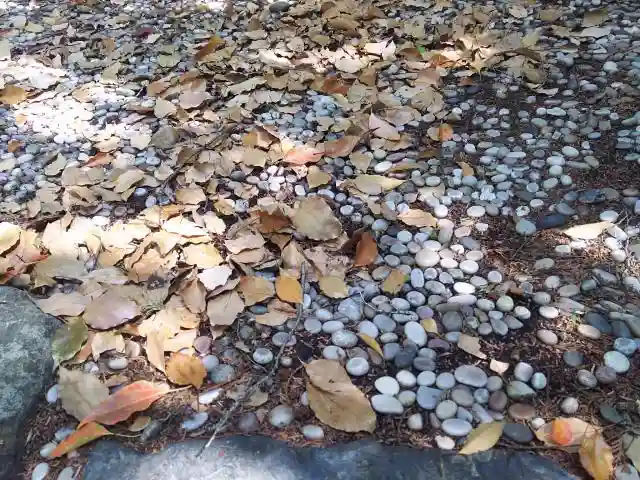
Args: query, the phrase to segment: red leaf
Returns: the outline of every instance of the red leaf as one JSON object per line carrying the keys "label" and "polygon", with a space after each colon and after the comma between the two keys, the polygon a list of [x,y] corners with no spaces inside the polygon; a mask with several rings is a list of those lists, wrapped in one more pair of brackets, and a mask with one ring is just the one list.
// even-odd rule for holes
{"label": "red leaf", "polygon": [[98,423],[90,422],[77,430],[67,437],[55,448],[51,454],[51,458],[57,458],[78,448],[98,438],[113,434]]}
{"label": "red leaf", "polygon": [[141,380],[124,387],[108,397],[101,403],[80,423],[80,427],[94,421],[110,425],[113,425],[130,417],[133,413],[147,409],[150,405],[170,391],[169,385],[163,384],[157,385],[147,381]]}

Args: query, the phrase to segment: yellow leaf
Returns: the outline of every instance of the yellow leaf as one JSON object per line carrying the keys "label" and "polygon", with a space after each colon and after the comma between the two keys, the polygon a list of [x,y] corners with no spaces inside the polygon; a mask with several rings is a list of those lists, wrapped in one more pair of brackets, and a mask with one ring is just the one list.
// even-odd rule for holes
{"label": "yellow leaf", "polygon": [[430,319],[424,319],[420,322],[423,328],[427,333],[431,333],[438,334],[438,327],[436,321],[432,318],[428,318]]}
{"label": "yellow leaf", "polygon": [[282,275],[276,279],[275,286],[277,296],[284,301],[294,303],[301,303],[303,298],[302,287],[296,278],[284,275]]}
{"label": "yellow leaf", "polygon": [[194,357],[180,353],[174,353],[170,358],[166,366],[166,376],[174,383],[181,385],[192,385],[199,389],[208,373],[199,358]]}
{"label": "yellow leaf", "polygon": [[462,448],[458,453],[462,455],[468,455],[488,450],[494,446],[499,440],[504,429],[505,421],[500,422],[494,422],[480,425],[469,433],[467,440]]}
{"label": "yellow leaf", "polygon": [[358,336],[363,342],[375,351],[379,355],[384,358],[384,355],[382,350],[378,342],[372,337],[368,335],[363,333],[359,333]]}
{"label": "yellow leaf", "polygon": [[385,280],[382,285],[382,290],[387,293],[394,294],[399,292],[406,281],[407,276],[402,270],[398,269],[394,269]]}
{"label": "yellow leaf", "polygon": [[613,471],[613,455],[611,447],[607,443],[601,434],[594,432],[584,438],[580,446],[579,455],[582,466],[584,467],[595,480],[607,480],[611,478]]}
{"label": "yellow leaf", "polygon": [[20,103],[27,98],[27,94],[25,90],[21,88],[14,85],[8,85],[0,90],[0,101],[9,105],[15,105]]}
{"label": "yellow leaf", "polygon": [[319,283],[320,288],[325,294],[331,298],[344,298],[348,296],[348,288],[344,281],[341,277],[333,276],[326,276],[320,278]]}
{"label": "yellow leaf", "polygon": [[462,171],[462,175],[465,176],[474,176],[475,172],[473,168],[468,163],[463,161],[458,161],[460,162],[457,162],[460,167]]}

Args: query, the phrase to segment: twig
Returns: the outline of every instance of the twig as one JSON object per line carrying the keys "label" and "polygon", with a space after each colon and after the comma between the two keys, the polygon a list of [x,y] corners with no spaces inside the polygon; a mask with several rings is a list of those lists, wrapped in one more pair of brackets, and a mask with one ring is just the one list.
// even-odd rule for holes
{"label": "twig", "polygon": [[[196,455],[198,457],[210,446],[217,437],[220,431],[225,427],[229,420],[245,401],[274,375],[279,365],[280,361],[288,342],[285,342],[280,348],[274,359],[272,367],[265,376],[260,379],[250,388],[246,392],[240,399],[236,400],[223,417],[218,422],[211,436],[205,445],[200,449]],[[303,307],[303,300],[297,306],[296,318],[295,323],[292,329],[292,333],[296,331],[302,319]],[[301,267],[301,284],[304,292],[306,280],[306,265],[303,263]]]}

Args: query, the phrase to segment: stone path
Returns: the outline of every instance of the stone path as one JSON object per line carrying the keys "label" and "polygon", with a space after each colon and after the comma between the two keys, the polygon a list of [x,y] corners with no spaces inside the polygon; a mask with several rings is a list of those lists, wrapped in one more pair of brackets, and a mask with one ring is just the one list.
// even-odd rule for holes
{"label": "stone path", "polygon": [[[640,115],[640,14],[635,1],[574,0],[563,6],[499,1],[485,5],[462,1],[356,2],[163,2],[79,0],[68,4],[0,5],[0,214],[0,282],[32,291],[41,309],[63,319],[54,354],[62,364],[34,421],[24,462],[35,480],[76,471],[50,454],[104,398],[141,379],[198,387],[162,398],[147,412],[112,428],[124,434],[140,419],[147,440],[165,443],[210,434],[223,413],[277,362],[276,375],[231,420],[229,430],[245,433],[264,433],[296,442],[344,442],[360,436],[344,434],[309,396],[304,364],[321,358],[338,362],[365,399],[364,408],[377,419],[373,435],[383,441],[456,450],[479,425],[506,421],[501,446],[537,443],[534,433],[559,416],[576,416],[604,426],[618,462],[640,464],[632,446],[640,419],[631,399],[636,395],[640,323]],[[85,385],[83,408],[70,406],[68,369]],[[189,363],[198,379],[176,376],[179,362]],[[296,321],[296,305],[303,305],[299,325]]]}

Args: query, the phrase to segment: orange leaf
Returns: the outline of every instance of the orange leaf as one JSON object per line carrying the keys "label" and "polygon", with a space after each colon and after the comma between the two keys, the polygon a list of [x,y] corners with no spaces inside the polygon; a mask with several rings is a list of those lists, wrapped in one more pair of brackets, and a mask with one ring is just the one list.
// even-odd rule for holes
{"label": "orange leaf", "polygon": [[196,357],[179,353],[173,353],[166,365],[166,373],[168,378],[174,383],[181,385],[194,385],[197,389],[201,387],[207,373],[205,368],[201,361]]}
{"label": "orange leaf", "polygon": [[450,140],[453,136],[453,131],[452,127],[448,124],[444,123],[439,126],[438,131],[438,136],[440,141],[443,142]]}
{"label": "orange leaf", "polygon": [[378,253],[377,244],[375,240],[370,233],[364,231],[356,247],[356,253],[354,263],[354,267],[361,267],[373,264],[377,258]]}
{"label": "orange leaf", "polygon": [[276,280],[275,285],[276,293],[280,299],[287,302],[296,303],[302,302],[303,298],[302,286],[301,285],[296,278],[285,275],[281,275]]}
{"label": "orange leaf", "polygon": [[98,423],[90,422],[81,427],[63,440],[53,451],[50,456],[52,458],[56,458],[75,450],[80,447],[98,438],[113,434]]}
{"label": "orange leaf", "polygon": [[278,209],[271,213],[262,210],[257,212],[261,223],[258,226],[258,230],[262,233],[273,233],[291,225],[291,221],[289,217],[284,214],[280,209]]}
{"label": "orange leaf", "polygon": [[319,161],[322,156],[323,152],[315,147],[305,146],[296,147],[288,151],[284,156],[283,161],[290,164],[300,165],[304,165],[308,163],[314,163]]}
{"label": "orange leaf", "polygon": [[579,454],[580,460],[582,465],[595,480],[609,480],[613,473],[613,454],[611,448],[600,433],[594,432],[584,438],[580,447]]}
{"label": "orange leaf", "polygon": [[563,446],[569,446],[572,442],[573,436],[571,427],[566,420],[560,419],[554,419],[552,423],[550,439],[557,444]]}
{"label": "orange leaf", "polygon": [[98,152],[97,154],[89,158],[83,166],[86,167],[93,167],[107,165],[112,162],[113,158],[109,153],[102,152]]}
{"label": "orange leaf", "polygon": [[320,88],[321,91],[328,94],[332,94],[336,93],[341,94],[346,96],[349,90],[349,85],[343,80],[339,78],[334,76],[335,77],[329,77],[325,79]]}
{"label": "orange leaf", "polygon": [[79,426],[79,428],[91,422],[95,421],[109,425],[113,425],[130,417],[133,413],[147,409],[150,405],[170,391],[169,385],[163,384],[157,385],[147,381],[140,380],[126,386],[116,392],[108,397],[93,410],[87,417],[83,419]]}
{"label": "orange leaf", "polygon": [[325,155],[334,158],[341,157],[349,155],[360,141],[360,137],[347,135],[337,140],[326,142],[324,145]]}
{"label": "orange leaf", "polygon": [[196,62],[204,58],[218,49],[218,47],[225,44],[225,41],[216,35],[210,38],[206,45],[197,52],[195,56]]}

